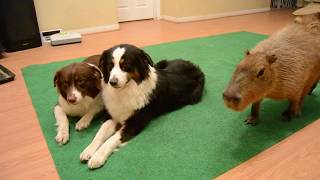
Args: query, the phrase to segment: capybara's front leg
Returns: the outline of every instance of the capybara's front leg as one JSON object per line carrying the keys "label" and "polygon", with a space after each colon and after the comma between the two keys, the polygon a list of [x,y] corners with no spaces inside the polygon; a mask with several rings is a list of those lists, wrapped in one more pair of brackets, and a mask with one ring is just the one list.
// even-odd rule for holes
{"label": "capybara's front leg", "polygon": [[256,125],[258,123],[259,117],[259,113],[260,105],[262,100],[260,100],[252,104],[251,110],[251,114],[245,121],[246,124]]}
{"label": "capybara's front leg", "polygon": [[297,117],[301,115],[301,107],[303,100],[303,98],[300,98],[300,100],[289,100],[289,106],[287,110],[283,112],[283,120],[286,121],[290,121],[292,118]]}

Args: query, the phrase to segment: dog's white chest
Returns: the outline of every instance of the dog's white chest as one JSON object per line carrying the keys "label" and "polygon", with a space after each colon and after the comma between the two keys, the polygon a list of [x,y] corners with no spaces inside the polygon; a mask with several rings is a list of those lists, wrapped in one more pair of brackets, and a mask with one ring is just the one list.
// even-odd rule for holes
{"label": "dog's white chest", "polygon": [[116,122],[122,123],[126,120],[131,116],[132,116],[135,111],[141,109],[149,103],[150,97],[153,91],[156,87],[157,80],[157,76],[154,68],[150,66],[149,77],[141,82],[142,83],[138,84],[134,80],[130,80],[124,87],[120,88],[112,88],[109,84],[103,83],[103,89],[102,91],[104,104],[107,110],[110,114],[113,120],[118,121]]}
{"label": "dog's white chest", "polygon": [[127,120],[135,111],[142,108],[147,104],[149,103],[149,95],[153,88],[141,89],[140,85],[139,87],[135,82],[129,82],[126,87],[120,89],[114,88],[108,85],[104,85],[103,92],[103,97],[104,103],[108,111],[114,120],[118,121],[119,123],[123,123],[123,121]]}
{"label": "dog's white chest", "polygon": [[93,98],[86,96],[77,104],[75,105],[69,104],[60,94],[59,99],[59,103],[62,108],[67,115],[72,116],[82,116],[87,113],[88,110],[90,105],[93,101]]}

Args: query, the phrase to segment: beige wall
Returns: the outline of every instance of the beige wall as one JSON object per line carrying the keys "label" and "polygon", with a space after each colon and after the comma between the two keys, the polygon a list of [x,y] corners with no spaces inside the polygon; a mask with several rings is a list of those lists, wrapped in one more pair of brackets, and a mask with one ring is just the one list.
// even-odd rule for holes
{"label": "beige wall", "polygon": [[70,30],[77,29],[94,27],[99,26],[111,25],[117,23],[116,0],[34,0],[40,31],[61,28],[64,30]]}
{"label": "beige wall", "polygon": [[238,11],[252,9],[266,8],[270,7],[270,0],[161,0],[161,15],[173,16],[174,17],[180,17],[197,16],[213,14],[230,12],[234,11]]}
{"label": "beige wall", "polygon": [[[40,0],[34,0],[40,31],[61,28],[64,30],[70,30],[102,26],[117,24],[117,11],[116,6],[117,0]],[[262,8],[266,8],[270,6],[270,0],[197,0],[161,0],[161,15],[164,15],[176,17],[198,16],[244,10]]]}
{"label": "beige wall", "polygon": [[159,14],[164,15],[168,15],[176,17],[178,17],[179,12],[177,11],[179,2],[178,1],[180,0],[160,0],[161,7],[160,10],[161,8],[161,13]]}

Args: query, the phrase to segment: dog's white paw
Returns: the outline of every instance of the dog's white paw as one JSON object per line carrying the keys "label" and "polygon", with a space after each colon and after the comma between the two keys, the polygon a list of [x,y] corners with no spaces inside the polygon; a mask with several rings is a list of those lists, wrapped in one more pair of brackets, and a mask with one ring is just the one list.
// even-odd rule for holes
{"label": "dog's white paw", "polygon": [[69,139],[69,133],[67,132],[60,131],[62,132],[58,132],[55,138],[56,141],[59,145],[63,145],[67,143]]}
{"label": "dog's white paw", "polygon": [[90,125],[90,121],[86,119],[82,118],[76,123],[75,129],[79,131],[85,129],[86,128]]}
{"label": "dog's white paw", "polygon": [[80,161],[87,161],[92,157],[95,152],[95,149],[91,148],[88,146],[80,155]]}
{"label": "dog's white paw", "polygon": [[100,167],[103,166],[106,160],[106,157],[102,155],[99,153],[95,153],[88,162],[88,167],[91,169],[95,169]]}

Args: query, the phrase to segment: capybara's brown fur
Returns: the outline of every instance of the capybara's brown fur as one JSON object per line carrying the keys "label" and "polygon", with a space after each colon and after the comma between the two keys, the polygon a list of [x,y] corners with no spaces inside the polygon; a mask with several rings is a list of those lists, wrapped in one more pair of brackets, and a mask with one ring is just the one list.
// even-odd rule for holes
{"label": "capybara's brown fur", "polygon": [[261,101],[265,98],[269,98],[279,100],[287,99],[289,102],[289,107],[284,113],[286,119],[300,115],[304,97],[309,93],[312,87],[320,78],[320,34],[312,33],[305,30],[305,26],[301,24],[293,23],[288,25],[267,39],[261,42],[252,50],[247,52],[245,58],[238,64],[230,82],[223,95],[226,106],[237,111],[242,111],[250,104],[252,104],[251,115],[246,120],[247,123],[254,124],[257,122],[259,115],[259,109]]}
{"label": "capybara's brown fur", "polygon": [[[315,14],[310,14],[306,15],[296,16],[294,20],[295,23],[299,24],[304,26],[305,30],[311,33],[317,34],[320,35],[320,13],[313,13]],[[309,94],[312,94],[312,91],[316,88],[317,84],[316,82],[313,87],[310,91]]]}
{"label": "capybara's brown fur", "polygon": [[320,13],[314,13],[316,14],[312,14],[300,16],[295,17],[294,22],[294,23],[302,25],[308,33],[309,32],[314,33],[319,35],[320,33]]}

